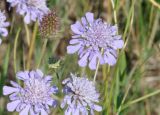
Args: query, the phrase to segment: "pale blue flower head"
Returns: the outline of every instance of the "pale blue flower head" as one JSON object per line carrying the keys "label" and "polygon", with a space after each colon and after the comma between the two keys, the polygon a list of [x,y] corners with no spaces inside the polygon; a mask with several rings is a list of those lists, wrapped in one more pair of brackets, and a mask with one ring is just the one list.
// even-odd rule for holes
{"label": "pale blue flower head", "polygon": [[6,27],[7,27],[11,24],[8,22],[6,22],[6,17],[4,13],[5,13],[3,10],[3,13],[0,9],[0,45],[1,43],[1,36],[6,37],[8,35],[8,31]]}
{"label": "pale blue flower head", "polygon": [[[67,52],[68,54],[72,54],[76,52],[78,52],[79,58],[78,64],[82,67],[86,67],[89,62],[89,68],[95,71],[98,60],[100,60],[100,64],[105,64],[107,63],[112,66],[113,65],[116,63],[117,58],[117,54],[116,50],[122,48],[124,44],[121,35],[117,35],[118,30],[117,25],[115,25],[113,26],[105,22],[101,19],[94,19],[94,14],[89,12],[87,12],[84,17],[81,18],[81,21],[77,21],[75,24],[71,25],[71,29],[73,33],[72,39],[70,40],[70,44],[67,48]],[[102,50],[103,48],[103,52],[101,52]]]}
{"label": "pale blue flower head", "polygon": [[57,93],[58,92],[58,88],[56,86],[52,86],[51,84],[52,78],[51,76],[44,76],[42,72],[39,70],[35,70],[37,71],[21,71],[17,73],[17,79],[22,80],[24,83],[24,87],[22,87],[18,84],[15,82],[11,81],[11,85],[14,87],[6,86],[4,86],[3,89],[3,94],[6,95],[10,95],[9,97],[11,101],[11,102],[7,104],[7,110],[11,112],[16,111],[20,113],[20,115],[40,115],[38,114],[44,115],[48,115],[49,111],[49,106],[54,107],[56,107],[57,103],[57,101],[56,100],[52,98],[52,95]]}
{"label": "pale blue flower head", "polygon": [[41,21],[44,15],[48,13],[49,12],[49,8],[46,5],[46,0],[7,0],[7,3],[8,1],[11,5],[11,7],[16,7],[17,14],[18,12],[19,14],[24,16],[24,22],[27,24],[31,23],[31,21],[35,21],[34,22],[38,20],[39,21]]}
{"label": "pale blue flower head", "polygon": [[99,102],[99,94],[96,90],[94,82],[89,80],[85,77],[77,77],[76,75],[72,74],[71,73],[71,77],[64,80],[64,81],[61,83],[65,85],[65,87],[63,91],[66,94],[61,104],[61,108],[66,108],[65,113],[65,115],[94,115],[94,110],[98,111],[102,111],[102,107],[96,104],[97,103]]}

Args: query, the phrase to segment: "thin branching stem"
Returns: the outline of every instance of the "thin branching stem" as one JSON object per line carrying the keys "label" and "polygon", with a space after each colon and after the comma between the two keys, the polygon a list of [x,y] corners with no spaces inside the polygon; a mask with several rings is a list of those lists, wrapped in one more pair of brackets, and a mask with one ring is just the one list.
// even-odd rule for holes
{"label": "thin branching stem", "polygon": [[120,107],[119,107],[116,115],[120,115],[119,114],[122,108],[122,104],[123,105],[125,101],[129,91],[131,87],[131,84],[129,84],[129,85],[124,96],[122,101]]}
{"label": "thin branching stem", "polygon": [[16,74],[17,70],[17,65],[16,61],[17,57],[16,59],[17,55],[17,44],[19,36],[21,29],[22,28],[19,28],[16,35],[14,43],[14,57],[13,55],[14,61],[14,71]]}
{"label": "thin branching stem", "polygon": [[[98,60],[95,73],[94,76],[94,80],[93,80],[95,83],[96,79],[97,76],[100,63],[100,60]],[[101,54],[103,54],[103,47],[101,50]]]}
{"label": "thin branching stem", "polygon": [[41,52],[42,50],[42,52],[40,56],[40,59],[37,66],[38,69],[40,65],[43,57],[45,53],[46,48],[48,40],[49,39],[45,39],[44,43],[43,44]]}
{"label": "thin branching stem", "polygon": [[38,22],[35,23],[35,24],[33,33],[31,42],[28,55],[27,68],[27,70],[29,70],[31,61],[31,58],[32,56],[35,43],[36,36],[38,29]]}
{"label": "thin branching stem", "polygon": [[159,4],[154,0],[150,0],[151,3],[156,7],[160,9],[160,4]]}
{"label": "thin branching stem", "polygon": [[117,23],[117,15],[114,2],[115,1],[111,0],[113,10],[114,14],[114,21],[116,25]]}
{"label": "thin branching stem", "polygon": [[28,46],[30,46],[30,34],[29,30],[28,25],[24,23],[25,27],[26,34],[27,42]]}
{"label": "thin branching stem", "polygon": [[100,64],[99,59],[98,61],[95,73],[94,78],[94,83],[96,81],[96,77],[98,72],[99,66],[99,62]]}
{"label": "thin branching stem", "polygon": [[151,93],[146,95],[134,100],[129,102],[123,106],[122,107],[121,111],[122,110],[123,110],[132,105],[139,102],[144,100],[148,98],[156,95],[160,93],[160,90],[156,90],[158,91],[155,91]]}

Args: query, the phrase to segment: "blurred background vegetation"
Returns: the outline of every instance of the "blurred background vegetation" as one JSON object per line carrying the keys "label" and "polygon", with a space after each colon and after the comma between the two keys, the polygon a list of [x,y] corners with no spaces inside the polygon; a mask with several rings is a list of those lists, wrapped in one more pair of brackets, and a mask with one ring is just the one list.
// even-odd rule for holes
{"label": "blurred background vegetation", "polygon": [[[17,113],[9,113],[6,109],[6,103],[10,100],[2,95],[2,87],[5,85],[9,85],[9,81],[12,80],[16,81],[15,73],[21,70],[32,69],[36,69],[38,64],[40,69],[41,69],[47,74],[53,74],[53,82],[61,89],[62,88],[61,81],[68,76],[71,72],[83,75],[85,73],[92,79],[95,71],[92,71],[87,68],[80,68],[77,64],[77,55],[66,55],[66,47],[71,37],[70,25],[81,18],[85,13],[89,11],[94,13],[96,18],[100,17],[109,23],[113,24],[117,23],[119,30],[119,34],[122,35],[125,42],[125,47],[120,51],[117,64],[113,67],[109,67],[106,65],[100,66],[96,82],[97,82],[97,87],[101,95],[100,101],[104,111],[95,114],[100,115],[151,115],[160,115],[160,94],[156,93],[158,95],[149,96],[143,100],[135,101],[134,100],[145,97],[146,95],[158,90],[160,90],[160,0],[114,0],[113,5],[111,0],[48,0],[47,3],[50,8],[55,8],[60,19],[60,29],[53,38],[48,40],[48,42],[40,36],[40,32],[36,31],[36,27],[34,23],[26,26],[23,21],[23,17],[18,15],[15,10],[9,6],[5,0],[0,0],[0,9],[5,11],[8,18],[11,24],[8,37],[3,39],[3,43],[0,47],[0,115],[19,114]],[[61,61],[60,66],[55,70],[48,67],[48,63],[52,63],[52,58],[57,58]],[[53,109],[51,115],[63,115],[63,111],[58,107],[57,109]],[[46,49],[44,52],[43,49],[44,43],[46,43]],[[62,93],[57,94],[63,98]],[[29,42],[27,41],[27,37],[29,38]],[[34,34],[36,35],[34,40]],[[29,57],[29,52],[31,53]],[[113,6],[114,3],[114,10]]]}

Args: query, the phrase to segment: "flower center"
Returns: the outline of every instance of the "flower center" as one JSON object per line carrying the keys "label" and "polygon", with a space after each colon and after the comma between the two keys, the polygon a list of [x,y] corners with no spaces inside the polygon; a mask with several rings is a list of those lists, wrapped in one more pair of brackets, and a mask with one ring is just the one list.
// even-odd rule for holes
{"label": "flower center", "polygon": [[49,93],[49,89],[50,87],[46,85],[44,81],[41,79],[32,79],[27,83],[25,84],[24,93],[22,93],[23,95],[22,94],[23,101],[28,102],[33,105],[40,103],[44,103],[48,100],[49,96],[48,91]]}
{"label": "flower center", "polygon": [[107,32],[108,28],[107,25],[106,25],[101,22],[100,23],[100,24],[93,23],[93,25],[91,25],[87,31],[83,33],[85,34],[81,35],[85,38],[84,41],[88,46],[96,46],[100,48],[106,48],[109,41],[109,38],[111,38],[111,35]]}

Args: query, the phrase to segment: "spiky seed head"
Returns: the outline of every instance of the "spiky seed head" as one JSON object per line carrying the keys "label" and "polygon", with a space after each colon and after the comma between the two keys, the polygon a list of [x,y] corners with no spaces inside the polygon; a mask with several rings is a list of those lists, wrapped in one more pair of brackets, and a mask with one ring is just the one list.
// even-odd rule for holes
{"label": "spiky seed head", "polygon": [[57,15],[57,13],[55,9],[53,10],[42,18],[42,21],[40,23],[40,33],[42,38],[49,38],[56,34],[60,28],[60,19]]}

